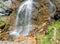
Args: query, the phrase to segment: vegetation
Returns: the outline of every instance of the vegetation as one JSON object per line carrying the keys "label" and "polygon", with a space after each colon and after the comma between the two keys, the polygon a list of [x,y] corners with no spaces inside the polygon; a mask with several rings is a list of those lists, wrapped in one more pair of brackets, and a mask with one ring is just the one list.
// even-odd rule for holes
{"label": "vegetation", "polygon": [[[60,27],[59,23],[60,25],[60,20],[58,20],[54,23],[53,23],[50,25],[49,26],[47,32],[48,30],[48,34],[44,36],[43,36],[40,34],[37,35],[37,37],[40,41],[39,40],[40,44],[59,44],[60,42],[59,43],[60,37],[59,39],[60,35],[60,29],[59,31]],[[57,30],[56,35],[56,40],[53,39],[54,35],[54,28],[56,28],[56,32]],[[58,41],[58,42],[57,43],[57,41]]]}
{"label": "vegetation", "polygon": [[4,21],[0,20],[0,25],[3,25],[4,23]]}
{"label": "vegetation", "polygon": [[[9,31],[14,29],[14,27],[16,22],[15,20],[16,20],[16,13],[18,13],[16,12],[18,7],[19,7],[20,2],[22,2],[22,0],[16,0],[16,2],[15,1],[14,2],[11,0],[13,2],[11,3],[11,7],[7,7],[7,5],[4,4],[4,3],[0,2],[1,6],[2,9],[4,9],[4,11],[3,12],[0,12],[1,14],[5,14],[0,16],[0,34],[1,36],[0,36],[0,40],[4,41],[9,40],[9,41],[15,41],[16,40],[17,43],[18,41],[20,42],[24,40],[25,40],[30,42],[30,41],[34,41],[35,43],[37,43],[37,44],[60,44],[60,19],[59,20],[54,20],[54,22],[51,23],[51,20],[48,17],[51,17],[49,16],[49,10],[48,9],[50,8],[48,6],[50,5],[48,3],[44,2],[45,0],[43,0],[41,1],[39,0],[39,1],[37,1],[39,4],[36,4],[36,6],[33,4],[34,8],[33,8],[33,12],[32,12],[32,25],[36,25],[36,26],[33,26],[33,29],[31,31],[28,36],[22,36],[15,39],[13,39],[13,37],[10,36],[9,33]],[[57,3],[55,4],[56,5],[56,8],[58,6]],[[22,20],[24,22],[24,20]],[[5,0],[6,1],[6,0]],[[57,1],[56,2],[57,2]],[[40,3],[41,3],[41,4]],[[22,10],[23,11],[23,10]],[[25,11],[24,11],[25,12]],[[22,14],[22,13],[21,13]],[[24,14],[24,13],[23,14]],[[23,16],[23,15],[22,15]],[[22,18],[22,17],[21,17]],[[23,18],[24,19],[24,18]],[[50,23],[51,23],[51,24]],[[22,24],[21,24],[22,25]],[[24,30],[23,30],[24,31]]]}

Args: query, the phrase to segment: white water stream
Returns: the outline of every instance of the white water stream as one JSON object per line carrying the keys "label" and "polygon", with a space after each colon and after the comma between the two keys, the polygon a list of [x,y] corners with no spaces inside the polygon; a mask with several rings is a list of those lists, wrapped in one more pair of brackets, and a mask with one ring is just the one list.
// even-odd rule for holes
{"label": "white water stream", "polygon": [[16,26],[13,32],[10,33],[10,35],[13,35],[17,37],[20,36],[24,36],[28,35],[28,34],[31,29],[31,17],[32,7],[33,3],[32,5],[33,1],[34,0],[27,0],[23,2],[20,6],[18,10],[17,16],[16,19]]}

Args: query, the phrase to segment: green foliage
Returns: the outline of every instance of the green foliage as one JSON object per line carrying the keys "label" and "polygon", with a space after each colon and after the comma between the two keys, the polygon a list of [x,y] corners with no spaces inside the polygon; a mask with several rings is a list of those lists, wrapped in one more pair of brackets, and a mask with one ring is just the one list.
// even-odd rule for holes
{"label": "green foliage", "polygon": [[55,21],[55,23],[52,23],[52,24],[48,26],[48,31],[47,29],[48,33],[48,34],[44,36],[43,36],[39,34],[37,36],[38,39],[40,39],[40,44],[57,44],[56,41],[53,40],[54,32],[53,32],[55,27],[56,29],[57,27],[57,34],[56,32],[57,38],[57,40],[60,40],[60,20],[56,20],[58,21]]}
{"label": "green foliage", "polygon": [[56,36],[59,41],[60,39],[60,29],[58,29],[56,34],[58,35]]}
{"label": "green foliage", "polygon": [[40,40],[39,44],[57,44],[56,41],[52,40],[54,39],[51,40],[49,37],[51,35],[46,36],[48,35],[44,36],[43,36],[39,34],[37,36],[39,37],[36,37]]}
{"label": "green foliage", "polygon": [[60,20],[56,20],[58,21],[55,21],[55,23],[52,23],[48,28],[48,34],[49,32],[48,37],[52,38],[53,36],[53,32],[54,28],[58,28],[56,29],[60,28]]}
{"label": "green foliage", "polygon": [[59,28],[60,26],[60,20],[55,21],[57,22],[51,24],[48,28],[50,30],[52,30],[54,28]]}
{"label": "green foliage", "polygon": [[37,33],[37,38],[40,39],[42,38],[42,35],[38,34]]}
{"label": "green foliage", "polygon": [[49,41],[48,37],[44,37],[41,42],[40,44],[50,44],[50,39]]}
{"label": "green foliage", "polygon": [[0,20],[0,25],[3,25],[4,23],[4,21]]}
{"label": "green foliage", "polygon": [[40,41],[40,43],[38,44],[51,44],[51,43],[47,36],[43,37],[42,35],[38,34],[37,37]]}

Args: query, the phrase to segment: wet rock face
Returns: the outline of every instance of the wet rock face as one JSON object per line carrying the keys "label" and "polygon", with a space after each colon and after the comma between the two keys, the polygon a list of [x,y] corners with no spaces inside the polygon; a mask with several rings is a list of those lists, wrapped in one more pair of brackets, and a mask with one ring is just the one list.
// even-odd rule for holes
{"label": "wet rock face", "polygon": [[[0,8],[1,6],[0,11],[0,15],[2,15],[9,14],[4,11],[10,8],[11,8],[11,0],[1,0],[0,3]],[[2,11],[1,12],[1,10],[2,10]]]}
{"label": "wet rock face", "polygon": [[32,24],[36,24],[39,25],[44,22],[50,19],[48,18],[49,16],[49,3],[43,0],[39,1],[40,0],[36,0],[38,1],[33,4],[32,17]]}
{"label": "wet rock face", "polygon": [[60,19],[60,1],[59,0],[55,0],[54,3],[56,7],[56,11],[54,16],[53,19],[56,20]]}
{"label": "wet rock face", "polygon": [[0,2],[1,2],[5,5],[10,8],[11,2],[11,0],[1,0]]}
{"label": "wet rock face", "polygon": [[54,17],[55,21],[56,20],[60,19],[60,9],[57,9],[56,14]]}

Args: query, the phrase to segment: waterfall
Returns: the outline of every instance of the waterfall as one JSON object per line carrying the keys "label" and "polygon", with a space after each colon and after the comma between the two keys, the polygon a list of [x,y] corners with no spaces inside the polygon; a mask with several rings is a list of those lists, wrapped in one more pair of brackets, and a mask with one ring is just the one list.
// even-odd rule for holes
{"label": "waterfall", "polygon": [[[16,25],[14,31],[10,32],[10,35],[13,35],[15,37],[22,36],[26,36],[30,33],[29,32],[31,29],[33,25],[31,25],[32,23],[31,22],[32,18],[31,20],[32,13],[31,15],[32,11],[33,4],[37,3],[34,1],[36,0],[32,1],[34,0],[24,0],[19,7],[17,13],[16,21]],[[55,12],[55,7],[53,3],[49,0],[46,1],[49,3],[50,16],[53,16]],[[53,9],[54,9],[54,10],[53,11]]]}
{"label": "waterfall", "polygon": [[32,10],[33,0],[27,0],[23,2],[19,7],[17,14],[16,21],[16,25],[14,31],[10,32],[10,35],[16,36],[16,37],[20,36],[24,36],[28,35],[28,34],[31,29],[31,17],[32,13],[31,15]]}

